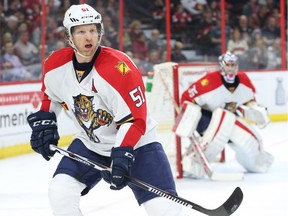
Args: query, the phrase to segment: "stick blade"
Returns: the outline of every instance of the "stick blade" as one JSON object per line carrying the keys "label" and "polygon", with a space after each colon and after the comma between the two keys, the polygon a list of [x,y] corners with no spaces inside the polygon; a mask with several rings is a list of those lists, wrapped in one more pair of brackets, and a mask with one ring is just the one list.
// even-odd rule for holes
{"label": "stick blade", "polygon": [[218,216],[228,216],[233,214],[239,207],[242,202],[243,198],[243,193],[239,186],[237,187],[230,196],[225,203],[216,209],[209,211],[211,212],[207,214],[209,215]]}

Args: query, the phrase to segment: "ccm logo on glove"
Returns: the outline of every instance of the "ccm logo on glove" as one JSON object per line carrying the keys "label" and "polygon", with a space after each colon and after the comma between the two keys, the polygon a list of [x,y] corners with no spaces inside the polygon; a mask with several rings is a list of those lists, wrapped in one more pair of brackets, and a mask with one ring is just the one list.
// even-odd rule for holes
{"label": "ccm logo on glove", "polygon": [[50,126],[54,125],[57,126],[57,122],[53,120],[39,120],[41,121],[37,121],[33,123],[33,127],[36,127],[41,125],[45,126],[46,125],[52,125]]}

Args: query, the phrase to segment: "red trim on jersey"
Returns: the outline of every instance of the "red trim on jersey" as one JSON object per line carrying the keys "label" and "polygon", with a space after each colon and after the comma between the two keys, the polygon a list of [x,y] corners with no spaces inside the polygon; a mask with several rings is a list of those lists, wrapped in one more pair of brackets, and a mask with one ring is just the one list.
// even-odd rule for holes
{"label": "red trim on jersey", "polygon": [[48,97],[47,94],[44,93],[43,99],[42,100],[42,104],[40,110],[42,110],[48,112],[50,111],[50,107],[51,101]]}
{"label": "red trim on jersey", "polygon": [[[94,66],[101,77],[107,81],[110,85],[114,87],[121,96],[126,103],[129,108],[134,119],[133,125],[130,128],[122,142],[121,146],[135,146],[141,136],[145,133],[146,129],[147,106],[146,101],[145,94],[145,89],[142,78],[141,74],[135,66],[126,55],[123,54],[123,53],[107,47],[101,47],[101,51],[95,62]],[[131,91],[134,91],[134,95],[145,100],[143,104],[139,107],[135,106],[138,101],[134,101],[130,95]],[[117,67],[122,64],[120,62],[124,62],[129,69],[121,72],[121,70]]]}
{"label": "red trim on jersey", "polygon": [[[220,71],[215,71],[209,73],[191,85],[189,87],[187,90],[183,92],[181,99],[181,104],[185,102],[183,101],[188,101],[193,102],[195,98],[201,95],[211,91],[223,85],[221,77]],[[192,92],[195,94],[191,95],[191,93]]]}

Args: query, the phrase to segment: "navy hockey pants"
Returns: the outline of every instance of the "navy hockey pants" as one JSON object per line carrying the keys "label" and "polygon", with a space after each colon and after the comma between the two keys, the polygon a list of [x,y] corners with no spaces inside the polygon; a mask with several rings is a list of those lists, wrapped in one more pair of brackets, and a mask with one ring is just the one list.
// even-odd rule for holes
{"label": "navy hockey pants", "polygon": [[[160,143],[154,142],[139,148],[134,151],[135,159],[134,163],[131,169],[131,176],[156,187],[176,195],[175,183],[167,157]],[[75,178],[87,186],[82,192],[82,196],[86,194],[102,179],[101,176],[100,171],[64,156],[60,162],[54,174],[55,175],[61,173],[67,174]],[[89,150],[79,139],[75,139],[68,148],[69,151],[73,152],[103,165],[110,166],[111,161],[110,157],[102,156]],[[132,190],[137,200],[139,205],[157,196],[157,195],[133,185],[134,184],[127,184]]]}

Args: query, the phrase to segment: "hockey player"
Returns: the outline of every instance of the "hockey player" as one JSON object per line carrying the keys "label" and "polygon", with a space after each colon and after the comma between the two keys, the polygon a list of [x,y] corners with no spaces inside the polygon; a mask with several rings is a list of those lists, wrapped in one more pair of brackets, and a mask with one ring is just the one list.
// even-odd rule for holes
{"label": "hockey player", "polygon": [[[107,166],[111,166],[111,174],[108,170],[102,172],[65,157],[62,158],[54,174],[49,190],[49,198],[53,214],[57,216],[78,216],[82,215],[79,205],[80,197],[88,193],[102,178],[110,184],[110,189],[119,190],[128,185],[123,175],[129,175],[176,195],[175,183],[169,163],[156,134],[156,122],[150,117],[147,107],[142,77],[135,65],[127,55],[117,50],[99,45],[104,32],[101,15],[93,8],[85,3],[79,5],[73,5],[66,11],[63,22],[66,31],[66,35],[71,48],[64,48],[54,52],[46,59],[44,66],[44,77],[42,85],[44,96],[40,111],[28,116],[27,121],[32,129],[31,142],[32,149],[43,156],[48,161],[55,153],[49,150],[49,144],[57,145],[59,137],[57,130],[57,116],[62,109],[67,113],[75,124],[79,131],[67,149],[71,151]],[[182,207],[176,203],[147,191],[128,184],[132,190],[140,206],[142,203],[148,215],[158,216],[163,215],[177,216],[182,214]]]}
{"label": "hockey player", "polygon": [[[255,88],[248,76],[243,72],[238,71],[238,61],[237,56],[228,51],[219,57],[219,62],[221,70],[208,73],[203,77],[191,85],[183,93],[181,99],[182,108],[182,113],[178,118],[178,122],[173,131],[180,136],[185,137],[191,137],[195,131],[201,135],[201,144],[205,155],[210,162],[214,161],[218,154],[224,149],[227,144],[235,151],[237,161],[249,172],[263,173],[267,172],[273,161],[273,156],[263,150],[261,138],[255,126],[262,128],[269,124],[269,119],[267,109],[256,102],[255,95]],[[192,162],[187,174],[192,177],[197,178],[202,178],[205,174],[199,158],[196,154],[192,154]]]}

